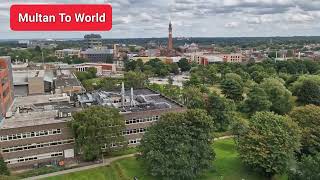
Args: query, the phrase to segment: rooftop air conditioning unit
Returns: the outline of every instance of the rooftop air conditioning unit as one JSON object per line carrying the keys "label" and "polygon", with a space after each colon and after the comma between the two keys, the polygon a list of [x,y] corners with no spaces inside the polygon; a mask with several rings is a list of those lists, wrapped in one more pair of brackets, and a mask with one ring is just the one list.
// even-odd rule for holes
{"label": "rooftop air conditioning unit", "polygon": [[6,113],[6,118],[9,118],[13,116],[13,113],[10,111]]}

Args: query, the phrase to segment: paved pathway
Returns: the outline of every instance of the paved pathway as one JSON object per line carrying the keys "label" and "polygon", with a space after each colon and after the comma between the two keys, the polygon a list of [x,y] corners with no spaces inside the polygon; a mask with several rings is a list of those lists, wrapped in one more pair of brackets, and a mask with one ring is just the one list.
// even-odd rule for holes
{"label": "paved pathway", "polygon": [[223,136],[218,138],[214,138],[214,141],[219,140],[227,139],[235,137],[233,136],[235,135],[231,135],[227,136]]}
{"label": "paved pathway", "polygon": [[[96,164],[82,167],[65,170],[52,173],[36,176],[24,179],[22,180],[37,180],[46,178],[61,175],[76,172],[86,170],[95,168],[104,166],[109,165],[113,162],[118,160],[121,159],[129,157],[132,157],[136,154],[127,154],[129,155],[125,155],[111,158],[105,159],[104,158],[104,163]],[[219,140],[226,139],[234,137],[235,136],[224,136],[222,137],[216,138],[213,140]]]}
{"label": "paved pathway", "polygon": [[42,175],[32,177],[24,179],[22,180],[37,180],[54,176],[56,176],[71,173],[81,171],[95,168],[104,166],[109,165],[113,162],[118,160],[121,159],[129,157],[132,157],[136,154],[127,154],[129,155],[125,155],[111,158],[105,159],[104,158],[104,163],[96,164],[82,167],[70,169],[56,172]]}

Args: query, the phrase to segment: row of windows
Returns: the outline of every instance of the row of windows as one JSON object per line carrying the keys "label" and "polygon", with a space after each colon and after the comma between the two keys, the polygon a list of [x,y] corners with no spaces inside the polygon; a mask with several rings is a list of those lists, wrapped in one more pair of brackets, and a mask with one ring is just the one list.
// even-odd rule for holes
{"label": "row of windows", "polygon": [[2,148],[2,152],[5,153],[15,152],[20,151],[36,149],[48,147],[52,146],[56,146],[61,145],[74,143],[76,141],[73,139],[69,139],[67,140],[55,141],[42,143],[26,144],[28,145],[17,146],[6,148]]}
{"label": "row of windows", "polygon": [[0,136],[0,142],[3,141],[7,141],[23,139],[31,138],[36,137],[46,136],[58,134],[61,134],[61,129],[54,129],[50,130],[45,130],[34,132],[29,132],[17,134],[15,134],[4,136]]}
{"label": "row of windows", "polygon": [[[127,141],[128,145],[140,144],[141,139],[131,139]],[[120,147],[118,146],[122,147],[123,145],[123,143],[119,142],[117,143],[111,143],[111,148]],[[101,147],[102,151],[103,150],[107,149],[107,147],[105,143],[104,146]],[[126,143],[125,141],[124,143]]]}
{"label": "row of windows", "polygon": [[69,112],[67,113],[65,112],[59,112],[58,115],[60,118],[70,117],[73,115]]}
{"label": "row of windows", "polygon": [[141,139],[131,139],[133,140],[129,140],[129,145],[140,144]]}
{"label": "row of windows", "polygon": [[124,131],[123,130],[123,135],[129,135],[134,134],[145,133],[146,132],[146,128],[141,128],[137,129],[128,129]]}
{"label": "row of windows", "polygon": [[[125,142],[119,142],[115,143],[111,143],[111,148],[120,147],[122,147]],[[102,150],[106,150],[107,149],[107,145],[105,143],[101,148]]]}
{"label": "row of windows", "polygon": [[63,156],[63,152],[62,151],[60,152],[55,152],[44,154],[34,155],[36,156],[21,157],[13,159],[9,159],[5,161],[8,164],[17,164],[17,163],[33,161],[42,159],[46,159],[50,158],[55,157]]}
{"label": "row of windows", "polygon": [[160,117],[158,116],[151,116],[153,117],[139,118],[133,118],[125,121],[125,122],[127,125],[130,124],[144,123],[147,122],[158,121]]}

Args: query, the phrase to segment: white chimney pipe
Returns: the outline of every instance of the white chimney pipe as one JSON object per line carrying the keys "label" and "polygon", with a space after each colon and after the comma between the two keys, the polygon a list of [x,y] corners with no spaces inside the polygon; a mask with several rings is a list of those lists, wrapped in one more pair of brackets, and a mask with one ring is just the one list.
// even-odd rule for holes
{"label": "white chimney pipe", "polygon": [[125,106],[125,91],[124,82],[122,82],[121,96],[122,106]]}
{"label": "white chimney pipe", "polygon": [[131,86],[131,90],[130,103],[131,107],[134,107],[135,105],[134,100],[134,96],[133,89]]}

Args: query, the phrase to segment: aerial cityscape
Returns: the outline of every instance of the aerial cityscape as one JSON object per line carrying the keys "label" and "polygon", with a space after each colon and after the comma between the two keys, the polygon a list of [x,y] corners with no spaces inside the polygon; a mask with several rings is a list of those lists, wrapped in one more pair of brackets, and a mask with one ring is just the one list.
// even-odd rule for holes
{"label": "aerial cityscape", "polygon": [[[34,179],[55,180],[155,180],[161,179],[176,180],[268,180],[320,180],[320,37],[316,32],[319,26],[309,26],[310,35],[303,36],[292,31],[292,36],[282,36],[278,33],[256,36],[256,29],[252,35],[234,36],[212,36],[204,31],[197,35],[181,36],[181,25],[177,19],[182,11],[187,13],[203,7],[195,16],[204,17],[200,14],[210,10],[220,11],[219,15],[235,10],[239,7],[245,8],[237,13],[244,15],[259,13],[252,10],[259,7],[293,16],[272,22],[292,21],[297,22],[299,17],[308,21],[307,15],[313,18],[319,17],[318,4],[311,0],[309,6],[297,1],[225,1],[221,3],[206,1],[175,0],[169,17],[152,17],[144,22],[154,21],[158,34],[150,36],[151,30],[131,38],[127,35],[111,37],[105,33],[95,32],[79,33],[69,32],[71,37],[59,36],[64,32],[58,32],[56,38],[39,33],[39,37],[23,32],[1,32],[0,48],[0,180]],[[117,8],[129,6],[132,1],[121,1],[114,3],[115,15],[121,14]],[[241,22],[230,22],[226,15],[225,28],[241,28]],[[268,22],[266,11],[256,24]],[[166,27],[156,24],[160,18],[165,19]],[[116,32],[118,22],[116,17],[113,28]],[[145,8],[152,7],[152,2],[146,2]],[[159,5],[159,11],[165,9],[167,5]],[[22,39],[18,33],[26,34]],[[146,28],[141,25],[141,33]],[[128,10],[129,17],[133,13]],[[294,25],[288,24],[287,29]],[[245,19],[253,24],[252,20]]]}

